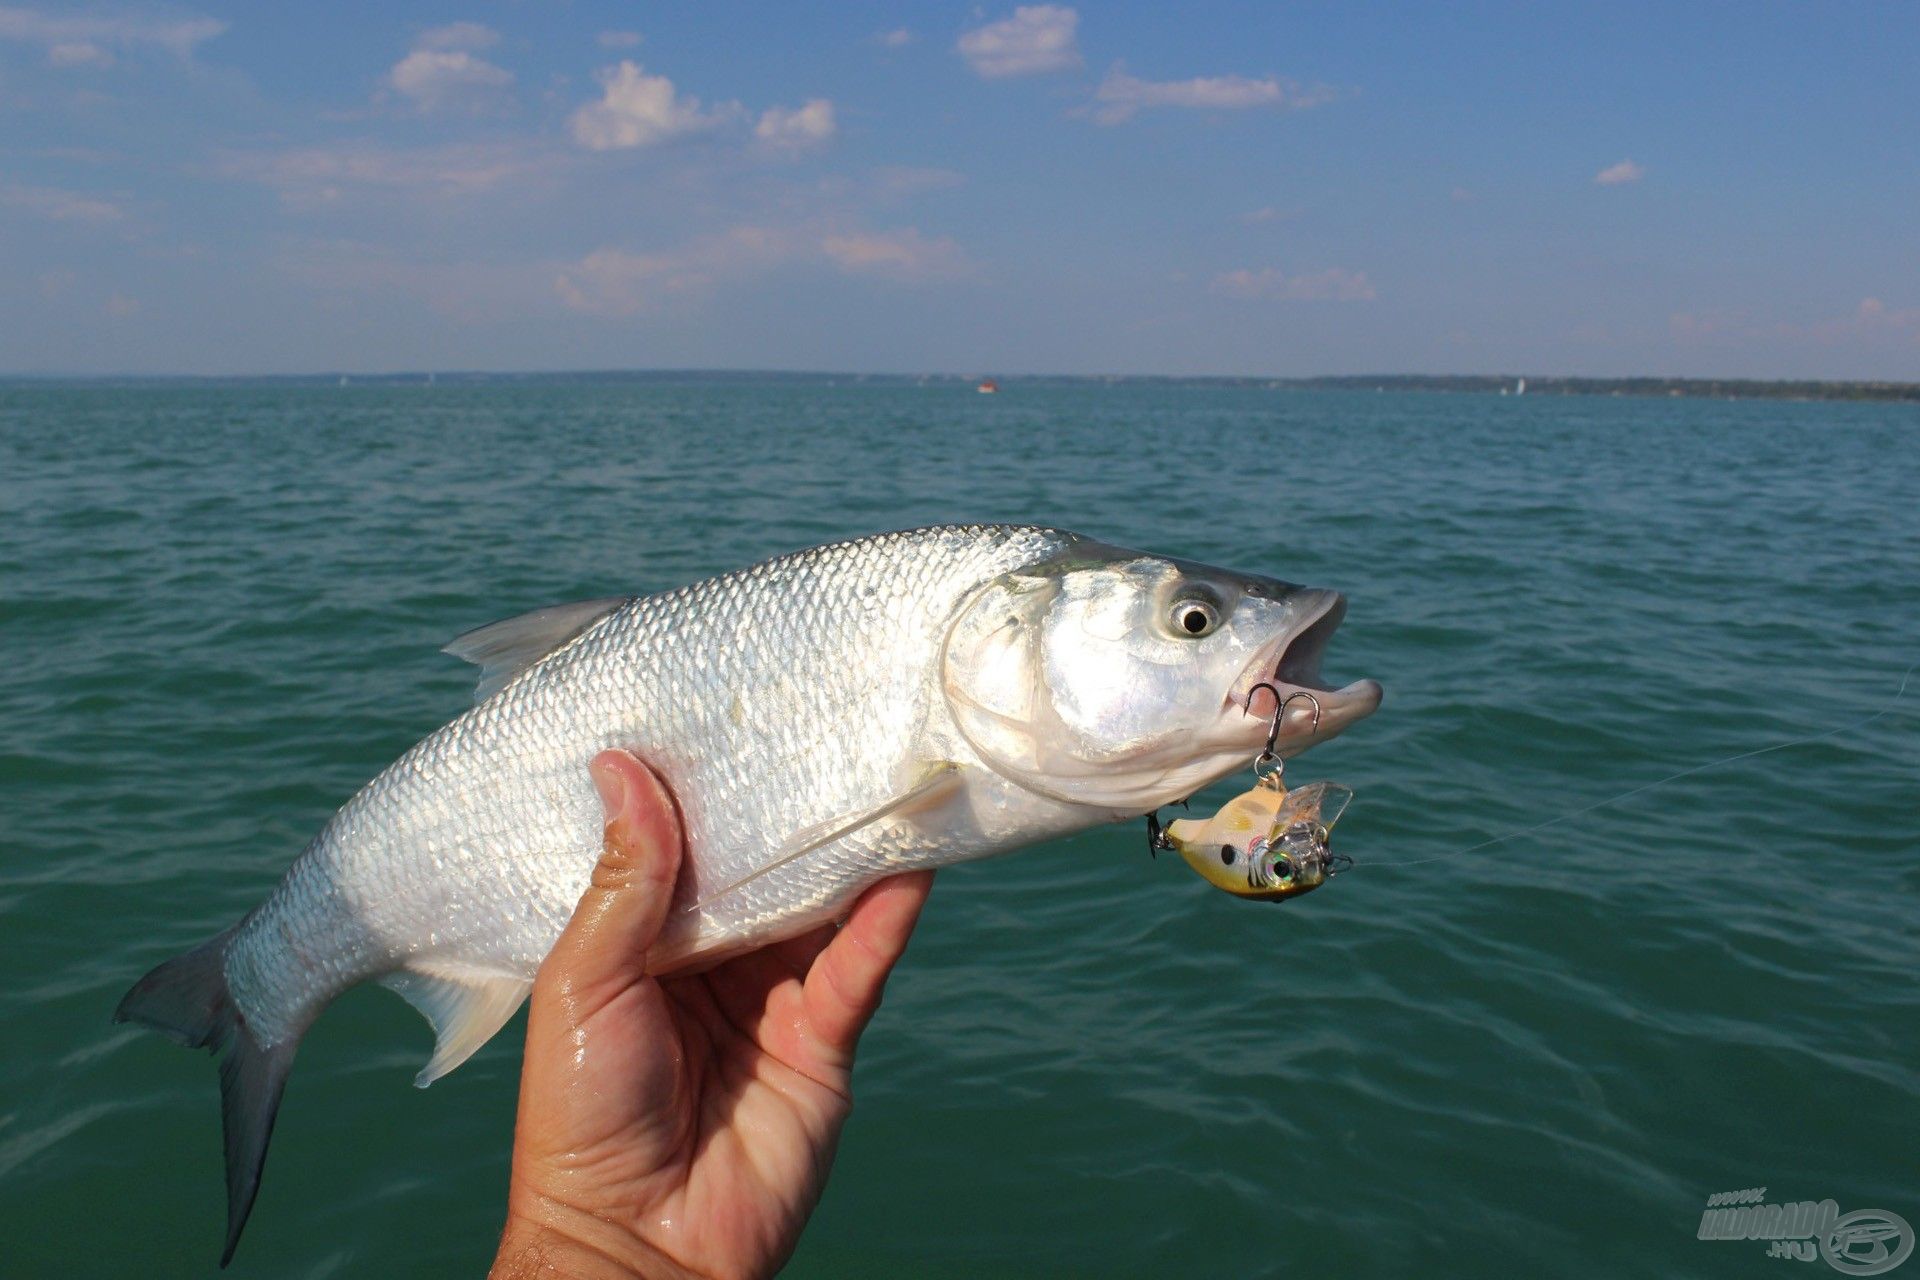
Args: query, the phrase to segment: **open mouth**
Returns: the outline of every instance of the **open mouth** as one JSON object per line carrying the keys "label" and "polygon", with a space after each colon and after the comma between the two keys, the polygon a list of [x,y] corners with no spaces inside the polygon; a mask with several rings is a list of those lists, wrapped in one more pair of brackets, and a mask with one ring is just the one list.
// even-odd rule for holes
{"label": "open mouth", "polygon": [[1336,688],[1323,679],[1320,666],[1327,646],[1346,613],[1346,599],[1335,591],[1319,592],[1319,610],[1305,626],[1263,648],[1236,686],[1234,694],[1247,714],[1263,726],[1270,725],[1277,706],[1284,708],[1279,736],[1292,752],[1327,738],[1376,710],[1384,693],[1376,680],[1364,679]]}
{"label": "open mouth", "polygon": [[1304,629],[1285,642],[1271,673],[1271,680],[1303,690],[1332,691],[1322,679],[1320,669],[1325,649],[1346,613],[1347,605],[1344,597],[1334,594],[1321,613]]}

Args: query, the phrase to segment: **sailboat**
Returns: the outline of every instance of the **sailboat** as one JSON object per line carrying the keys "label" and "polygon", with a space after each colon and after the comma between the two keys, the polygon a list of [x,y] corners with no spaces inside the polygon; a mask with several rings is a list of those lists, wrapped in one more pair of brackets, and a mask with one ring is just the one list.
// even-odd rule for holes
{"label": "sailboat", "polygon": [[1516,396],[1525,394],[1526,390],[1526,380],[1523,376],[1518,378],[1514,393]]}

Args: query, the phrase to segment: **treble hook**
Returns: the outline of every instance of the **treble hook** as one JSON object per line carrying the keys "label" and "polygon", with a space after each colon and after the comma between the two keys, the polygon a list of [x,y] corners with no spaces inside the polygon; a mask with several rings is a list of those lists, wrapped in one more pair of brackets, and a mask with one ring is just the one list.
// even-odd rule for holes
{"label": "treble hook", "polygon": [[1274,750],[1284,722],[1286,708],[1294,699],[1305,699],[1310,705],[1312,716],[1310,732],[1317,732],[1321,719],[1321,708],[1316,697],[1304,689],[1283,695],[1276,685],[1262,680],[1250,689],[1243,704],[1244,713],[1250,715],[1253,695],[1264,688],[1277,700],[1264,746],[1255,759],[1253,767],[1257,777],[1264,779],[1281,775],[1285,764]]}
{"label": "treble hook", "polygon": [[1309,733],[1316,732],[1320,726],[1321,716],[1321,708],[1314,694],[1305,690],[1297,690],[1286,697],[1281,704],[1280,713],[1283,714],[1286,705],[1296,698],[1302,698],[1308,701],[1312,712],[1312,717]]}
{"label": "treble hook", "polygon": [[1157,858],[1157,853],[1164,850],[1171,850],[1173,846],[1158,818],[1158,811],[1156,810],[1145,815],[1147,826],[1147,843],[1151,855]]}

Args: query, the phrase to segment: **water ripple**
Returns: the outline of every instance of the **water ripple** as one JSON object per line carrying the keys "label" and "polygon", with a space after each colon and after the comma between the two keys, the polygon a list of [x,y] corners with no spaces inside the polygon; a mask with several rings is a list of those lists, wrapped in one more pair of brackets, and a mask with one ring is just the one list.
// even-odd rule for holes
{"label": "water ripple", "polygon": [[[1353,607],[1328,669],[1387,681],[1382,715],[1293,767],[1359,788],[1340,835],[1361,866],[1312,898],[1277,909],[1229,901],[1118,829],[947,873],[863,1053],[859,1108],[793,1275],[1059,1276],[1482,1273],[1745,1276],[1760,1252],[1692,1239],[1705,1195],[1747,1185],[1915,1215],[1911,1175],[1920,1081],[1920,761],[1912,705],[1845,736],[1713,770],[1466,856],[1444,856],[1699,763],[1857,720],[1882,706],[1911,662],[1920,606],[1920,460],[1907,407],[1299,394],[1253,390],[1013,384],[998,398],[938,387],[686,382],[592,387],[0,389],[0,725],[0,956],[13,980],[0,990],[0,1180],[24,1273],[198,1275],[215,1254],[221,1190],[212,1074],[205,1060],[106,1024],[119,993],[149,965],[223,927],[262,895],[314,828],[371,773],[465,704],[469,674],[434,651],[469,626],[557,600],[658,588],[826,538],[948,519],[1023,519],[1347,590]],[[399,1002],[377,991],[343,999],[303,1048],[241,1272],[476,1274],[501,1216],[517,1033],[424,1095],[408,1087],[426,1032]]]}

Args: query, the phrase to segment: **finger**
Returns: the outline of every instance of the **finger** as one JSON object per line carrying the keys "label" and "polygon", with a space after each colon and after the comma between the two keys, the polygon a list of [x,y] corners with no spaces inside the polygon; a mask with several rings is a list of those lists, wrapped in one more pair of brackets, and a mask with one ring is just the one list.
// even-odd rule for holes
{"label": "finger", "polygon": [[597,990],[610,994],[644,977],[646,952],[659,934],[672,899],[682,857],[682,831],[671,796],[656,774],[626,751],[609,750],[596,757],[589,768],[605,809],[604,849],[594,869],[591,882],[544,967],[563,971],[568,988],[580,995]]}
{"label": "finger", "polygon": [[855,904],[844,925],[819,956],[806,982],[807,1009],[811,1028],[821,1049],[844,1064],[852,1055],[860,1035],[881,1003],[885,982],[906,946],[932,886],[932,871],[895,876],[867,891]]}
{"label": "finger", "polygon": [[836,925],[826,924],[799,936],[774,945],[768,948],[794,976],[804,979],[821,952],[829,945],[838,932]]}

